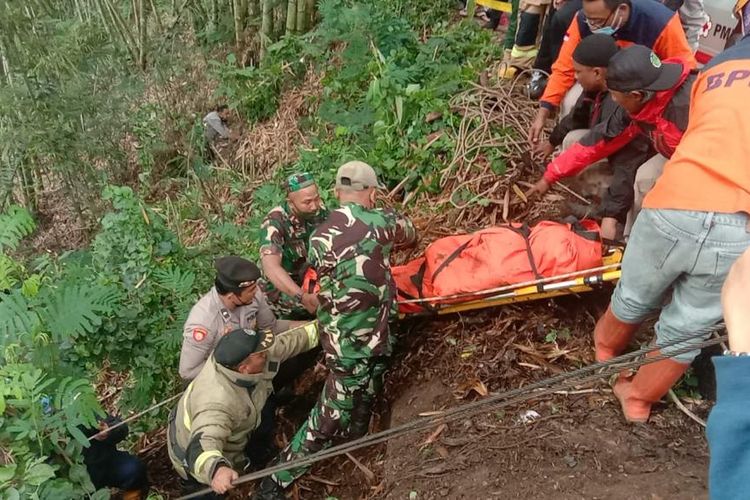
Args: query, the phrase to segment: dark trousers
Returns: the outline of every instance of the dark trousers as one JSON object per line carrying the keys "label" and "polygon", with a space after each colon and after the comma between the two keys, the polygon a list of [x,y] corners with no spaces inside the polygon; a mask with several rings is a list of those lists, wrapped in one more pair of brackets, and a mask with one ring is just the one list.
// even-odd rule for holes
{"label": "dark trousers", "polygon": [[558,56],[566,33],[577,12],[582,8],[582,0],[568,0],[559,10],[550,12],[547,17],[543,30],[542,38],[539,50],[533,66],[535,68],[551,74],[551,69]]}
{"label": "dark trousers", "polygon": [[96,463],[88,465],[87,468],[93,484],[98,489],[109,487],[117,488],[124,491],[138,490],[142,492],[145,499],[149,486],[145,464],[138,458],[126,452],[113,449],[113,451],[105,456],[100,456]]}

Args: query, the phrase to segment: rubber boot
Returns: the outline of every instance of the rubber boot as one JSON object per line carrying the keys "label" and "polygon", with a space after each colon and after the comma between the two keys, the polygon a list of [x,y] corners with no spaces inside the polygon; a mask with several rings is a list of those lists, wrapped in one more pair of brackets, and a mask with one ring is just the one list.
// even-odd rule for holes
{"label": "rubber boot", "polygon": [[[641,366],[634,377],[619,377],[613,389],[614,394],[620,402],[625,419],[630,422],[639,423],[646,422],[649,418],[652,405],[660,400],[669,390],[672,386],[687,370],[690,365],[689,363],[681,363],[671,358],[667,358],[659,361]],[[646,356],[653,357],[661,354],[660,351],[653,351]]]}
{"label": "rubber boot", "polygon": [[351,415],[348,437],[350,439],[356,439],[362,437],[369,431],[369,427],[372,411],[373,402],[371,401],[361,401],[354,406]]}
{"label": "rubber boot", "polygon": [[627,346],[640,326],[640,323],[633,324],[623,322],[616,318],[612,312],[610,304],[604,314],[596,324],[594,332],[595,356],[597,362],[603,362],[618,356]]}
{"label": "rubber boot", "polygon": [[284,492],[284,489],[269,477],[265,477],[260,484],[258,488],[254,493],[251,500],[285,500],[286,496]]}

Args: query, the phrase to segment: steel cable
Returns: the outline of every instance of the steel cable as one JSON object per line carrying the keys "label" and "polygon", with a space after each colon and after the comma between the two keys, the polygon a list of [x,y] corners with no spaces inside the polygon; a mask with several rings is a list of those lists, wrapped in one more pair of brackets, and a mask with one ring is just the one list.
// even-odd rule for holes
{"label": "steel cable", "polygon": [[[678,348],[667,354],[662,353],[648,357],[646,355],[663,349],[708,336],[723,329],[725,324],[721,323],[711,327],[679,337],[670,341],[647,347],[619,356],[607,361],[594,363],[573,371],[567,372],[515,389],[496,394],[492,394],[482,399],[446,410],[444,412],[408,422],[404,424],[323,450],[310,456],[279,464],[254,472],[240,476],[232,485],[237,485],[265,477],[278,472],[308,465],[380,443],[412,433],[426,430],[438,425],[451,422],[544,396],[569,387],[606,378],[621,371],[641,366],[705,347],[718,344],[726,339],[726,334]],[[211,488],[207,488],[179,498],[178,500],[188,500],[210,492]]]}

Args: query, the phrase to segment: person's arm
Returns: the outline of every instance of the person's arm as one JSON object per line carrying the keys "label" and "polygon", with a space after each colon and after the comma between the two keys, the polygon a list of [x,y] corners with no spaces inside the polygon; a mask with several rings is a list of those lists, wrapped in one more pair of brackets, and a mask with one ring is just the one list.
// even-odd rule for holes
{"label": "person's arm", "polygon": [[258,288],[256,292],[256,301],[258,305],[256,316],[256,326],[259,331],[270,330],[275,334],[288,330],[292,321],[277,319],[274,313],[269,306],[265,293]]}
{"label": "person's arm", "polygon": [[417,231],[412,221],[399,213],[396,213],[396,228],[394,246],[398,248],[408,247],[414,245],[417,240]]}
{"label": "person's arm", "polygon": [[631,121],[624,110],[618,106],[616,111],[606,120],[593,127],[582,139],[549,163],[543,178],[551,185],[563,178],[574,176],[590,165],[611,155],[623,147],[635,138],[640,133],[640,129]]}
{"label": "person's arm", "polygon": [[[750,357],[716,356],[712,358],[715,368],[717,391],[716,403],[709,416],[706,432],[710,451],[709,482],[710,498],[718,500],[744,498],[747,487],[747,478],[750,471],[750,414],[747,409],[750,398]],[[750,250],[747,250],[734,264],[729,272],[722,291],[722,304],[730,349],[736,352],[750,352],[750,308],[747,303],[750,292]]]}
{"label": "person's arm", "polygon": [[567,37],[561,45],[559,54],[555,62],[552,66],[552,71],[544,93],[540,101],[540,107],[552,111],[556,110],[562,101],[565,95],[575,83],[575,73],[572,55],[574,51],[581,39],[578,24],[577,16],[574,16],[567,30]]}
{"label": "person's arm", "polygon": [[260,234],[260,246],[259,250],[263,272],[266,278],[281,292],[293,297],[302,292],[301,286],[297,285],[290,275],[282,266],[282,254],[286,241],[284,222],[285,216],[282,210],[278,207],[271,210],[261,223]]}
{"label": "person's arm", "polygon": [[656,40],[653,47],[654,53],[662,60],[670,58],[679,58],[684,61],[692,68],[696,68],[697,63],[692,50],[688,43],[678,15],[675,13]]}
{"label": "person's arm", "polygon": [[552,145],[556,147],[561,145],[566,135],[570,132],[577,129],[586,129],[590,128],[591,107],[592,101],[591,97],[584,92],[576,102],[570,113],[563,117],[550,134],[549,141]]}
{"label": "person's arm", "polygon": [[183,331],[183,339],[180,356],[179,367],[179,375],[185,380],[192,380],[199,374],[210,354],[214,346],[214,333],[209,326],[204,324],[195,322],[188,318]]}
{"label": "person's arm", "polygon": [[231,436],[234,423],[227,409],[220,405],[210,404],[197,411],[193,416],[191,423],[191,438],[186,449],[186,455],[187,469],[194,478],[204,484],[210,485],[217,471],[222,467],[232,468],[232,463],[222,454],[227,439]]}
{"label": "person's arm", "polygon": [[316,347],[319,343],[319,326],[317,321],[310,322],[294,322],[301,324],[276,336],[275,342],[271,348],[271,356],[282,361],[293,357]]}

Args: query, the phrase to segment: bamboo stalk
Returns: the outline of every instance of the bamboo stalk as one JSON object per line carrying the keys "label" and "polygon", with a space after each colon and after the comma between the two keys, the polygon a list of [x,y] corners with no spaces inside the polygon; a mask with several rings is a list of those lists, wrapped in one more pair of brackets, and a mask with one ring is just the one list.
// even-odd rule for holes
{"label": "bamboo stalk", "polygon": [[474,0],[467,0],[466,6],[467,18],[469,20],[473,22],[473,20],[476,10],[476,1]]}
{"label": "bamboo stalk", "polygon": [[242,39],[242,34],[243,30],[242,23],[241,0],[233,0],[232,2],[234,23],[235,33],[235,43],[238,49],[240,47]]}
{"label": "bamboo stalk", "polygon": [[151,11],[154,15],[158,31],[162,34],[164,32],[163,27],[163,22],[162,24],[161,16],[154,2],[154,0],[149,0],[151,9]]}
{"label": "bamboo stalk", "polygon": [[275,33],[275,39],[280,39],[284,34],[286,30],[286,25],[288,10],[288,3],[286,0],[282,0],[277,3],[276,15],[274,21]]}
{"label": "bamboo stalk", "polygon": [[147,33],[147,19],[148,11],[144,6],[144,0],[138,0],[138,15],[139,55],[139,65],[143,71],[146,69]]}
{"label": "bamboo stalk", "polygon": [[316,9],[316,4],[315,0],[306,0],[307,20],[307,29],[310,30],[315,25]]}
{"label": "bamboo stalk", "polygon": [[297,2],[297,0],[288,0],[287,10],[286,27],[286,34],[294,34],[296,31]]}
{"label": "bamboo stalk", "polygon": [[297,0],[296,28],[296,32],[300,34],[304,33],[306,30],[306,4],[305,0]]}
{"label": "bamboo stalk", "polygon": [[261,58],[265,56],[266,51],[271,42],[271,38],[273,31],[273,0],[262,0],[262,9],[261,32],[260,34],[261,38]]}

